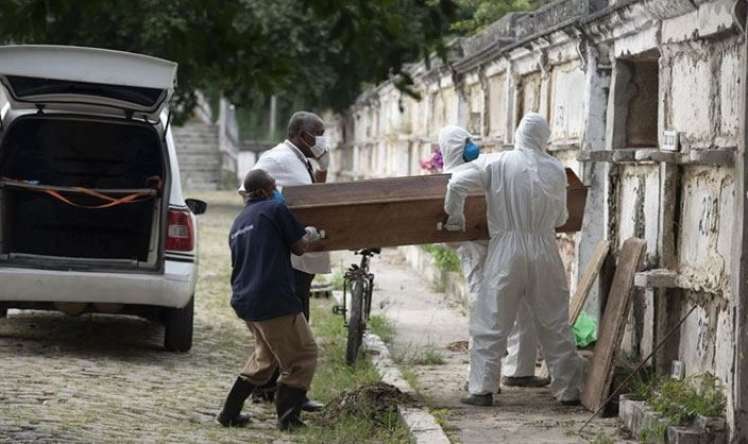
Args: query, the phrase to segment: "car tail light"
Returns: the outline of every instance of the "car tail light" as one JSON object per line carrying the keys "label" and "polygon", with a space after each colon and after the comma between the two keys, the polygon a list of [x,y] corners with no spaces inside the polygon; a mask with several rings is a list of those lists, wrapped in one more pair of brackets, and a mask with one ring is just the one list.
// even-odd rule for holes
{"label": "car tail light", "polygon": [[189,211],[173,210],[169,210],[168,215],[168,220],[167,235],[165,249],[171,251],[192,251],[194,247],[194,228],[191,215]]}

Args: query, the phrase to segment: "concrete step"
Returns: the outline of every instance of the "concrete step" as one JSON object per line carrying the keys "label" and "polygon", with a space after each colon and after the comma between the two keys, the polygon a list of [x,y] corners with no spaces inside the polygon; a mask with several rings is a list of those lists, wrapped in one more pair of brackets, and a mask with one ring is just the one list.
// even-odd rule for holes
{"label": "concrete step", "polygon": [[176,140],[175,142],[177,149],[195,146],[201,147],[202,146],[213,146],[218,147],[219,143],[217,139],[207,139],[205,140],[196,140],[184,141]]}
{"label": "concrete step", "polygon": [[208,132],[212,132],[217,134],[219,129],[217,125],[195,124],[191,125],[177,127],[173,127],[174,133],[177,134],[187,134]]}
{"label": "concrete step", "polygon": [[198,123],[192,123],[185,126],[174,128],[175,145],[179,162],[183,188],[187,191],[203,191],[220,189],[221,175],[221,160],[218,143],[219,139],[217,126]]}
{"label": "concrete step", "polygon": [[203,182],[197,183],[184,182],[183,180],[182,186],[183,190],[188,193],[190,192],[209,191],[215,191],[219,190],[218,182],[212,183],[207,183]]}
{"label": "concrete step", "polygon": [[221,176],[220,171],[216,169],[181,169],[180,173],[182,177],[198,177],[207,180],[213,180]]}
{"label": "concrete step", "polygon": [[180,159],[207,159],[212,158],[217,160],[221,158],[221,153],[216,149],[212,150],[193,150],[177,151],[177,157]]}
{"label": "concrete step", "polygon": [[198,154],[203,153],[213,153],[217,154],[219,151],[218,144],[177,144],[176,150],[178,154],[183,153],[194,153]]}
{"label": "concrete step", "polygon": [[206,144],[211,144],[218,145],[219,142],[217,137],[207,137],[181,138],[177,137],[174,142],[178,145]]}
{"label": "concrete step", "polygon": [[175,133],[175,140],[180,142],[187,143],[197,141],[207,141],[211,140],[216,141],[218,140],[218,134],[214,133],[185,134],[181,134]]}
{"label": "concrete step", "polygon": [[183,190],[188,193],[192,191],[212,191],[219,190],[220,188],[218,181],[211,182],[183,180],[182,185]]}
{"label": "concrete step", "polygon": [[216,168],[221,165],[221,159],[217,153],[178,153],[177,157],[181,168],[191,165],[195,165],[210,166]]}
{"label": "concrete step", "polygon": [[207,138],[175,138],[175,142],[177,146],[181,145],[204,144],[209,144],[218,145],[219,142],[217,137],[211,138],[205,137]]}
{"label": "concrete step", "polygon": [[217,143],[218,139],[217,134],[207,134],[185,135],[179,135],[175,135],[175,140],[182,143],[204,142],[211,141]]}
{"label": "concrete step", "polygon": [[190,182],[205,182],[210,183],[215,182],[219,182],[220,175],[218,171],[204,170],[197,170],[191,171],[190,170],[186,171],[180,172],[183,182],[189,181]]}
{"label": "concrete step", "polygon": [[221,165],[217,162],[201,162],[197,161],[189,162],[184,162],[180,161],[179,165],[181,172],[190,171],[219,171]]}

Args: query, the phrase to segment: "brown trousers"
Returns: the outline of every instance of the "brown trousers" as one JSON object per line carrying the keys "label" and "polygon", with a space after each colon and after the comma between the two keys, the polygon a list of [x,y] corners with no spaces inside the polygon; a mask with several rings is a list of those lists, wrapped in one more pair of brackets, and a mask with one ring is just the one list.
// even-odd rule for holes
{"label": "brown trousers", "polygon": [[293,387],[308,390],[311,384],[316,368],[318,350],[311,330],[303,314],[299,313],[279,317],[264,321],[246,321],[247,326],[254,336],[256,345],[241,374],[245,378],[251,383],[257,385],[262,385],[268,382],[272,376],[276,367],[276,362],[280,367],[280,376],[277,382]]}

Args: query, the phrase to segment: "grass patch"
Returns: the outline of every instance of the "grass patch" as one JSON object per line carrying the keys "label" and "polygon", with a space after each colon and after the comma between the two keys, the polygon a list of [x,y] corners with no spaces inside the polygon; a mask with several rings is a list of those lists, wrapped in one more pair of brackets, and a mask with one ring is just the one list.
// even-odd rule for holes
{"label": "grass patch", "polygon": [[660,385],[660,381],[654,373],[653,369],[643,369],[632,378],[631,382],[627,384],[627,390],[631,399],[638,401],[645,401],[651,398],[655,389]]}
{"label": "grass patch", "polygon": [[333,272],[331,279],[331,283],[335,291],[342,291],[344,287],[344,272],[339,269]]}
{"label": "grass patch", "polygon": [[687,425],[698,416],[715,417],[723,416],[726,406],[726,400],[721,383],[715,376],[706,373],[689,377],[682,380],[668,378],[660,379],[652,378],[648,381],[644,379],[635,382],[632,386],[632,398],[646,401],[649,407],[662,415],[663,420],[641,430],[639,438],[641,442],[650,443],[664,443],[667,426],[674,426]]}
{"label": "grass patch", "polygon": [[[345,362],[346,331],[342,318],[331,313],[332,301],[316,300],[312,307],[312,326],[320,349],[318,366],[312,386],[311,397],[327,403],[336,398],[344,392],[352,391],[365,385],[377,383],[380,379],[376,370],[364,353],[360,354],[355,366],[348,366]],[[295,435],[303,443],[333,443],[374,442],[409,443],[408,429],[402,425],[396,413],[386,415],[377,419],[356,415],[344,414],[338,417],[333,424],[323,424],[318,415],[305,414],[309,428]]]}
{"label": "grass patch", "polygon": [[419,387],[418,379],[417,375],[412,367],[408,366],[401,366],[400,370],[403,378],[410,386],[413,390],[418,391],[418,385]]}
{"label": "grass patch", "polygon": [[[615,443],[614,439],[609,436],[605,434],[600,433],[595,436],[590,442],[592,444],[613,444]],[[576,435],[576,432],[571,433]]]}
{"label": "grass patch", "polygon": [[668,423],[658,422],[655,425],[648,427],[643,428],[640,432],[639,440],[641,443],[652,444],[666,444],[666,439],[667,429],[669,425]]}
{"label": "grass patch", "polygon": [[444,429],[448,428],[447,417],[449,413],[449,409],[431,409],[430,412],[434,418],[438,425]]}
{"label": "grass patch", "polygon": [[393,324],[385,316],[381,315],[374,315],[369,318],[368,327],[371,331],[382,339],[386,344],[391,344],[394,339],[395,335],[395,329]]}
{"label": "grass patch", "polygon": [[442,353],[436,350],[432,349],[427,349],[420,354],[414,359],[413,363],[416,365],[441,365],[445,364],[445,360]]}
{"label": "grass patch", "polygon": [[709,373],[688,377],[683,380],[670,379],[664,380],[648,399],[648,404],[656,411],[660,413],[670,422],[675,425],[683,425],[698,416],[705,416],[710,417],[723,415],[726,405],[726,401],[721,384],[717,378]]}
{"label": "grass patch", "polygon": [[461,268],[461,262],[459,257],[454,250],[446,246],[435,244],[422,245],[423,250],[432,255],[435,264],[442,272],[459,272]]}
{"label": "grass patch", "polygon": [[337,443],[341,444],[358,443],[410,443],[409,432],[400,422],[397,412],[387,414],[382,422],[376,423],[369,419],[364,419],[346,415],[339,417],[333,427],[314,426],[307,420],[309,427],[303,432],[298,433],[299,441],[305,443]]}
{"label": "grass patch", "polygon": [[446,361],[442,353],[431,346],[429,346],[424,349],[415,351],[411,351],[410,349],[404,351],[398,354],[394,357],[395,362],[406,365],[426,366],[433,365],[444,365]]}
{"label": "grass patch", "polygon": [[340,269],[335,269],[331,274],[327,275],[316,275],[313,283],[315,284],[331,285],[334,291],[342,291],[344,286],[344,272]]}
{"label": "grass patch", "polygon": [[339,395],[342,391],[355,389],[359,386],[378,382],[380,378],[375,368],[366,357],[365,353],[361,353],[354,366],[347,365],[345,361],[345,350],[347,338],[347,331],[343,323],[342,317],[331,313],[332,302],[317,300],[318,304],[313,304],[311,317],[313,329],[320,349],[318,366],[312,386],[312,395],[323,402],[327,402]]}

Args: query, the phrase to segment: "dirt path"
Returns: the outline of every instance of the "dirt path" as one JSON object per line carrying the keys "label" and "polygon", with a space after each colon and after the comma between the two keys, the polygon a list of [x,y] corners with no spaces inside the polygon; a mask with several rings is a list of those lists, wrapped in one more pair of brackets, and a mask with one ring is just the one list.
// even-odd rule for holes
{"label": "dirt path", "polygon": [[[597,419],[586,429],[583,438],[575,432],[590,415],[584,408],[563,407],[554,400],[547,389],[519,389],[504,388],[502,394],[497,396],[495,406],[491,408],[479,408],[462,405],[458,399],[466,394],[463,390],[468,361],[467,351],[449,351],[447,346],[456,341],[468,339],[467,319],[462,308],[448,302],[444,294],[428,287],[407,265],[395,251],[389,249],[382,258],[374,261],[373,270],[376,274],[376,291],[373,304],[395,324],[396,334],[391,353],[409,367],[414,362],[427,362],[438,354],[445,363],[437,365],[415,365],[411,367],[417,376],[417,387],[437,417],[444,418],[446,431],[452,441],[468,444],[489,443],[579,443],[598,438],[603,442],[626,442],[620,433],[617,419]],[[429,355],[424,357],[424,350],[430,350]],[[602,441],[603,436],[611,441]]]}
{"label": "dirt path", "polygon": [[200,218],[201,273],[196,301],[195,345],[189,354],[166,353],[161,347],[163,331],[159,326],[134,317],[92,316],[70,317],[49,312],[13,311],[8,319],[0,319],[0,442],[254,442],[283,442],[284,438],[274,428],[274,413],[270,407],[253,405],[255,421],[250,429],[225,429],[213,423],[213,417],[249,350],[248,335],[229,307],[229,261],[226,243],[228,228],[239,208],[235,198],[227,194],[205,196],[210,200],[209,212]]}

